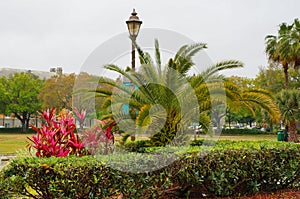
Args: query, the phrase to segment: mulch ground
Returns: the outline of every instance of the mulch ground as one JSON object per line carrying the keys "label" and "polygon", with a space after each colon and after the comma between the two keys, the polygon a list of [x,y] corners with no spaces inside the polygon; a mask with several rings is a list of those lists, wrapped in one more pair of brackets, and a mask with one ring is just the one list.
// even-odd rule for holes
{"label": "mulch ground", "polygon": [[233,199],[237,198],[242,199],[300,199],[300,190],[280,190],[280,191],[269,193],[258,193],[252,196],[233,197],[212,197],[212,199]]}
{"label": "mulch ground", "polygon": [[257,193],[256,195],[252,196],[235,197],[231,197],[221,198],[224,199],[236,198],[245,199],[300,199],[300,190],[283,190],[272,193]]}
{"label": "mulch ground", "polygon": [[[203,195],[200,196],[196,194],[191,193],[191,197],[190,195],[189,199],[300,199],[300,189],[290,189],[286,190],[281,190],[274,192],[260,192],[254,195],[250,196],[243,196],[237,197],[239,196],[231,197],[216,197],[218,196],[211,197]],[[161,197],[164,199],[171,199],[169,198],[176,199],[183,199],[187,197],[174,197],[174,195],[172,196],[168,195],[171,197]]]}

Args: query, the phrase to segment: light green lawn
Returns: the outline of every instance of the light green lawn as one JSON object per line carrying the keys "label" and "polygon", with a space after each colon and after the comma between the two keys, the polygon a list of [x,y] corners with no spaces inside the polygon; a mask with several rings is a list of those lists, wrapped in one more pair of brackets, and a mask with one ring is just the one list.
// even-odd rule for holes
{"label": "light green lawn", "polygon": [[27,137],[31,137],[32,134],[25,134],[7,133],[1,133],[0,136],[0,155],[9,154],[15,154],[17,150],[25,149],[27,144],[28,144],[27,139],[28,141]]}
{"label": "light green lawn", "polygon": [[[11,133],[3,134],[5,133],[1,134],[0,135],[0,155],[14,154],[19,150],[25,149],[27,144],[28,144],[28,141],[27,137],[31,137],[32,134],[21,134]],[[218,139],[225,140],[243,140],[258,141],[265,140],[272,141],[276,141],[277,139],[277,135],[273,134],[274,135],[223,135]],[[206,137],[201,135],[196,138],[198,139],[208,139],[209,141],[209,138],[204,138]],[[143,137],[141,137],[137,139],[146,139]],[[121,138],[116,138],[117,140]]]}

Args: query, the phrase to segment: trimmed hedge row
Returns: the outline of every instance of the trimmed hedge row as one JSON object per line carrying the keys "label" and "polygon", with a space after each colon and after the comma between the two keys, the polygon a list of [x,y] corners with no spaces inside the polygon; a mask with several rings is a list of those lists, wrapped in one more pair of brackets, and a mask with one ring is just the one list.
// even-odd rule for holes
{"label": "trimmed hedge row", "polygon": [[[16,128],[0,128],[0,133],[18,133],[22,132],[22,128],[14,127]],[[35,133],[35,131],[29,128],[27,133]]]}
{"label": "trimmed hedge row", "polygon": [[251,135],[262,134],[266,134],[266,131],[262,131],[258,129],[222,129],[222,134],[244,134]]}
{"label": "trimmed hedge row", "polygon": [[151,141],[149,140],[140,140],[136,141],[132,142],[133,141],[127,142],[123,145],[121,147],[125,150],[129,152],[135,152],[142,153],[146,152],[146,148],[152,147],[151,146]]}
{"label": "trimmed hedge row", "polygon": [[[221,140],[215,141],[217,140],[208,140],[201,139],[197,140],[193,140],[188,144],[193,147],[196,146],[203,146],[213,147],[220,150],[224,148],[232,148],[241,149],[245,148],[254,147],[260,150],[260,146],[263,145],[278,147],[282,146],[284,144],[289,144],[287,143],[276,142],[264,141],[239,141]],[[138,140],[140,141],[128,142],[121,146],[124,150],[128,152],[147,153],[151,152],[158,149],[162,148],[164,147],[151,147],[151,143],[150,140]]]}
{"label": "trimmed hedge row", "polygon": [[[0,192],[9,198],[15,194],[37,198],[105,198],[121,196],[125,198],[172,198],[195,195],[200,196],[204,194],[212,196],[236,196],[255,193],[259,191],[270,191],[300,186],[300,146],[296,144],[279,143],[275,145],[262,143],[256,144],[241,142],[223,142],[223,149],[219,146],[205,150],[200,147],[192,147],[172,163],[165,167],[151,172],[141,173],[134,173],[118,170],[98,158],[90,156],[82,157],[54,158],[20,158],[12,161],[6,168],[1,171],[0,184]],[[162,164],[163,159],[155,159],[159,151],[152,156],[147,155],[144,162],[134,162],[136,154],[122,155],[124,159],[142,168],[146,165],[153,165]],[[118,159],[120,155],[114,155]]]}

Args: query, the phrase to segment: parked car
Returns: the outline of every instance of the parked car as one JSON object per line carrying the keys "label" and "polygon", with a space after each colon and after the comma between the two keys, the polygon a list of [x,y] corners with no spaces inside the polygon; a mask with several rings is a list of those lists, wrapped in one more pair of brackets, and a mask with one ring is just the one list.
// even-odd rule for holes
{"label": "parked car", "polygon": [[189,126],[188,128],[195,131],[196,132],[201,132],[202,131],[201,126]]}

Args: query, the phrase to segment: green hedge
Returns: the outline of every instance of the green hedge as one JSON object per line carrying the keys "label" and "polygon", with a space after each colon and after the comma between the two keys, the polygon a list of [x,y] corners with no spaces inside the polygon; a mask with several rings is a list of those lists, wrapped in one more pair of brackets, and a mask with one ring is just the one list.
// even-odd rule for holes
{"label": "green hedge", "polygon": [[222,129],[222,134],[246,134],[251,135],[262,134],[266,134],[266,131],[262,131],[258,129]]}
{"label": "green hedge", "polygon": [[[0,128],[0,133],[18,133],[22,132],[22,129],[20,128]],[[27,133],[35,133],[35,131],[31,129],[30,130],[29,128]]]}
{"label": "green hedge", "polygon": [[[212,146],[219,149],[231,147],[238,148],[246,148],[255,146],[259,148],[260,145],[267,145],[278,146],[282,146],[283,143],[264,141],[258,141],[254,142],[244,141],[239,141],[221,140],[215,141],[217,140],[198,139],[200,140],[193,140],[188,144],[191,146]],[[154,151],[164,147],[151,147],[151,143],[150,140],[139,140],[141,141],[127,142],[121,146],[123,150],[129,152],[146,153]]]}
{"label": "green hedge", "polygon": [[[181,157],[165,167],[148,173],[134,173],[121,171],[111,167],[101,159],[90,156],[83,157],[55,158],[20,158],[12,161],[9,166],[2,170],[0,180],[0,193],[4,193],[9,198],[15,194],[40,198],[106,198],[123,195],[124,198],[171,198],[193,196],[200,196],[204,193],[208,196],[237,196],[255,193],[259,191],[270,191],[296,187],[300,187],[300,145],[280,142],[226,142],[217,143],[214,147],[204,146],[197,146],[178,150]],[[107,156],[107,160],[117,159],[121,162],[126,161],[141,167],[163,164],[166,159],[155,158],[159,152],[158,150],[153,156],[145,154],[131,154]],[[142,161],[137,162],[134,157],[144,155]]]}
{"label": "green hedge", "polygon": [[151,141],[149,140],[140,140],[136,141],[132,141],[134,142],[130,141],[125,143],[122,147],[125,150],[129,152],[137,152],[141,153],[146,152],[146,148],[152,147],[151,146]]}

